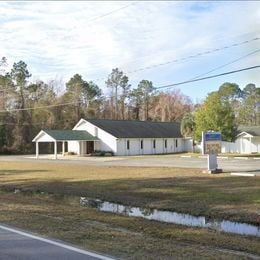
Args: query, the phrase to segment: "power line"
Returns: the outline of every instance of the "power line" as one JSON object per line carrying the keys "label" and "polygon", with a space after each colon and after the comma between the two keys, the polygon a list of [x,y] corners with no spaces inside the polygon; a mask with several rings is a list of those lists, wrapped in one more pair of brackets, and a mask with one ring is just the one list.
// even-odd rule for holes
{"label": "power line", "polygon": [[[256,66],[249,67],[237,70],[235,70],[223,73],[210,76],[196,79],[184,81],[183,82],[175,83],[155,88],[155,89],[159,89],[177,86],[189,83],[200,81],[213,78],[236,73],[244,71],[249,70],[260,68],[260,65],[256,65]],[[53,107],[56,107],[69,105],[78,104],[82,103],[82,101],[79,101],[75,102],[71,102],[53,105],[44,106],[38,107],[28,108],[18,109],[4,110],[0,110],[0,113],[12,112],[21,111],[31,110],[42,109]],[[103,96],[107,98],[113,96]]]}
{"label": "power line", "polygon": [[163,86],[158,87],[155,89],[160,89],[165,88],[177,86],[189,83],[200,81],[217,77],[220,77],[226,75],[240,72],[253,69],[260,68],[260,65],[256,65],[256,66],[249,67],[237,70],[235,70],[223,73],[210,76],[196,79],[184,81],[183,82],[175,83]]}
{"label": "power line", "polygon": [[195,77],[191,78],[191,80],[199,78],[210,73],[223,68],[234,63],[250,56],[260,51],[260,49],[258,49],[254,51],[240,57],[236,59],[224,64],[217,67],[207,72],[201,74]]}
{"label": "power line", "polygon": [[[125,73],[130,74],[135,73],[141,71],[154,68],[161,66],[167,65],[172,63],[176,63],[199,57],[205,55],[220,51],[234,47],[235,47],[256,41],[260,40],[260,37],[255,37],[255,38],[241,42],[233,43],[234,44],[223,46],[225,47],[218,48],[211,50],[197,53],[193,55],[189,55],[189,56],[177,59],[172,60],[162,63],[152,65],[141,68],[132,71],[128,71]],[[111,13],[104,14],[105,16],[117,11],[128,7],[131,5],[138,3],[139,2],[135,2],[130,4],[110,12]],[[221,68],[221,66],[216,68],[211,71],[207,72],[206,73],[195,77],[195,78],[200,77],[216,70]],[[98,78],[94,80],[90,80],[94,82],[107,79],[107,77],[101,77],[103,78]],[[250,55],[260,50],[258,50],[251,53],[247,55]],[[224,67],[228,65],[230,63],[222,65]],[[245,57],[240,57],[242,58],[238,58],[238,60],[244,58]],[[230,64],[232,63],[236,62],[237,60],[233,61]]]}
{"label": "power line", "polygon": [[95,21],[110,15],[117,12],[127,8],[138,3],[138,1],[134,2],[132,2],[129,4],[121,7],[117,9],[115,9],[107,13],[105,13],[87,21],[87,23]]}
{"label": "power line", "polygon": [[[0,126],[27,126],[30,124],[26,123],[9,123],[11,122],[7,123],[4,123],[0,122]],[[40,122],[42,123],[36,122],[32,122],[30,125],[34,126],[41,125],[45,124],[45,122]],[[55,123],[65,123],[68,121],[65,119],[63,120],[55,120]]]}
{"label": "power line", "polygon": [[[130,74],[145,70],[152,69],[158,67],[167,65],[172,63],[176,63],[199,57],[205,55],[210,54],[224,50],[239,46],[250,43],[256,41],[260,40],[260,37],[255,37],[255,38],[241,42],[239,42],[228,45],[218,48],[213,49],[208,51],[201,52],[191,55],[185,57],[167,61],[162,63],[154,64],[149,66],[143,67],[130,71],[126,71],[126,74]],[[98,81],[107,79],[107,77],[101,77],[91,81]]]}
{"label": "power line", "polygon": [[11,109],[9,110],[0,110],[0,113],[12,112],[23,111],[31,110],[42,109],[54,107],[56,107],[70,105],[82,103],[82,101],[77,101],[73,102],[69,102],[67,103],[58,104],[43,106],[36,107],[26,108]]}
{"label": "power line", "polygon": [[128,72],[126,73],[133,73],[144,70],[149,69],[150,69],[161,66],[170,64],[171,63],[183,61],[194,58],[204,55],[209,54],[233,47],[236,47],[253,41],[260,40],[260,38],[253,38],[255,39],[244,41],[239,43],[235,43],[231,45],[218,48],[208,51],[201,52],[193,55],[188,56],[183,58],[172,60],[166,62],[153,65],[141,68]]}

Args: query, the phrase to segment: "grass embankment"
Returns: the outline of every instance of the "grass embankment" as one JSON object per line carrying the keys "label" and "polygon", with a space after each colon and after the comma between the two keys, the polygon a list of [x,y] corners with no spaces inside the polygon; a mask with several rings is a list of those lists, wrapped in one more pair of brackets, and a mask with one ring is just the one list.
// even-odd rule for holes
{"label": "grass embankment", "polygon": [[[248,222],[256,224],[259,211],[260,199],[260,178],[254,178],[232,177],[224,174],[218,175],[210,175],[202,174],[201,170],[191,169],[156,168],[98,167],[37,162],[33,163],[25,162],[13,163],[1,162],[0,179],[0,222],[27,229],[50,237],[64,240],[86,248],[102,252],[122,258],[147,259],[184,258],[235,259],[239,256],[227,250],[237,250],[260,255],[259,238],[220,233],[215,231],[199,228],[190,228],[178,225],[159,223],[137,218],[131,218],[108,213],[103,213],[93,209],[79,207],[79,196],[86,196],[93,197],[128,205],[171,210],[190,214]],[[14,188],[22,189],[21,193],[14,194]],[[240,259],[247,256],[239,255]]]}

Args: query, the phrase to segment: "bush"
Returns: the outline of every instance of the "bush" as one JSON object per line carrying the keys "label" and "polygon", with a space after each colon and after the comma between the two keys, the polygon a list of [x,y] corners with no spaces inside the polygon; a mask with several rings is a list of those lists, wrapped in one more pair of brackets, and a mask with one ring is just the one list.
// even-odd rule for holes
{"label": "bush", "polygon": [[76,155],[76,153],[71,151],[66,153],[64,154],[66,155]]}
{"label": "bush", "polygon": [[91,155],[92,156],[113,156],[114,155],[113,151],[107,151],[98,150],[94,151]]}

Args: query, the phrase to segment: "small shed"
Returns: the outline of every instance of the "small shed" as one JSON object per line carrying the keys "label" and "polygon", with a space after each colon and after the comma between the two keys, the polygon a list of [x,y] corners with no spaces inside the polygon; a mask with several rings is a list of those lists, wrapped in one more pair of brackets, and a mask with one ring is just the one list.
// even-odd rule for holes
{"label": "small shed", "polygon": [[253,153],[260,153],[260,126],[240,126],[238,129],[239,133],[237,137],[236,143],[238,144],[240,149],[240,153],[248,154]]}
{"label": "small shed", "polygon": [[[57,144],[58,142],[62,142],[62,155],[66,154],[65,153],[65,143],[69,141],[74,141],[78,142],[80,147],[86,146],[88,150],[84,149],[89,153],[90,153],[94,151],[94,142],[100,142],[99,138],[95,137],[86,131],[82,130],[41,130],[38,134],[32,141],[35,142],[36,146],[36,158],[40,157],[39,156],[39,143],[44,142],[50,142],[54,143],[54,158],[57,159]],[[79,155],[83,155],[83,150],[82,148],[82,153]]]}

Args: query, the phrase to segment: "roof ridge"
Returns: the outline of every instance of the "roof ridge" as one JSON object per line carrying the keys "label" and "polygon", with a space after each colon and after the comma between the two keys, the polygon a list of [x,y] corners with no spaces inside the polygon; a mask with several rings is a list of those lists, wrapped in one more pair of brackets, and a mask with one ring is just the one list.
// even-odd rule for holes
{"label": "roof ridge", "polygon": [[124,122],[135,122],[150,123],[178,123],[179,125],[179,122],[173,121],[157,121],[141,120],[131,120],[115,119],[84,119],[87,121],[109,121]]}

